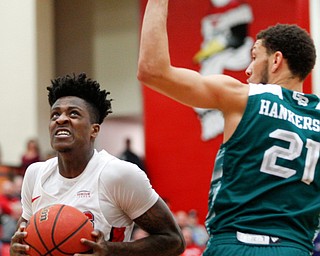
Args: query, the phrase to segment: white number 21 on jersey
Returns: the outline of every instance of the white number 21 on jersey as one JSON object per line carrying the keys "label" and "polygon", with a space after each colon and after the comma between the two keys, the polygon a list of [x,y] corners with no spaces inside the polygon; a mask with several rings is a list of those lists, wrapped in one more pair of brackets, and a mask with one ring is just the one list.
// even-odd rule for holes
{"label": "white number 21 on jersey", "polygon": [[[289,143],[289,148],[285,148],[278,146],[273,146],[265,151],[264,157],[261,168],[261,172],[273,175],[284,178],[290,177],[296,174],[296,170],[292,169],[276,164],[277,157],[288,160],[293,160],[297,158],[301,155],[303,148],[303,142],[299,135],[293,132],[288,131],[280,129],[278,129],[268,135],[273,138],[285,141]],[[319,158],[320,152],[320,143],[311,139],[307,139],[305,147],[307,148],[307,152],[306,156],[303,176],[301,181],[309,185],[314,179],[315,171],[317,163]]]}

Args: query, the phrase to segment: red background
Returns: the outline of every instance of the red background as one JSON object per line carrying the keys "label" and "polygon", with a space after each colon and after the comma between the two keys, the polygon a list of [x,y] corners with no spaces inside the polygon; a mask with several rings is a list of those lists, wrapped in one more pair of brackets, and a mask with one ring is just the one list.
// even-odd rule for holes
{"label": "red background", "polygon": [[[163,198],[168,200],[173,211],[195,209],[199,211],[200,222],[204,221],[207,211],[207,199],[215,156],[222,141],[221,135],[214,139],[206,142],[202,141],[200,137],[201,133],[200,123],[193,109],[180,104],[143,86],[146,153],[146,166],[153,186]],[[200,67],[192,63],[192,58],[199,48],[202,41],[200,29],[200,20],[206,15],[210,5],[210,0],[170,0],[169,7],[168,28],[170,49],[172,64],[176,66],[186,67],[198,71]],[[250,27],[250,34],[254,39],[257,32],[271,25],[278,23],[296,23],[309,31],[309,11],[308,0],[270,0],[266,1],[247,0],[253,9],[254,20]],[[244,72],[226,72],[245,82],[245,76]],[[311,92],[311,81],[310,76],[305,83],[305,92]],[[147,0],[141,0],[141,18],[142,18]]]}

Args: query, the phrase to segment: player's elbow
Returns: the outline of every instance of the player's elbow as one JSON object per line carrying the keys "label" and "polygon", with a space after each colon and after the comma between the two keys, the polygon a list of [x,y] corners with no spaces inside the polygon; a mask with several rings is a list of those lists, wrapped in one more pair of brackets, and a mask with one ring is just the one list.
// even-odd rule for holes
{"label": "player's elbow", "polygon": [[150,76],[148,72],[147,71],[146,67],[144,67],[144,65],[139,64],[138,67],[137,75],[137,79],[142,83],[146,83],[147,80],[148,82],[148,77]]}
{"label": "player's elbow", "polygon": [[161,61],[154,61],[149,59],[143,58],[139,60],[138,64],[137,79],[142,83],[151,86],[156,85],[160,83],[165,79],[166,75],[167,66],[165,65],[161,65]]}
{"label": "player's elbow", "polygon": [[139,61],[138,66],[137,78],[141,83],[146,84],[151,84],[151,83],[157,76],[156,72],[155,72],[153,67],[146,62],[144,61]]}
{"label": "player's elbow", "polygon": [[184,238],[182,234],[178,235],[177,234],[176,241],[177,255],[181,255],[185,250],[186,248],[186,244]]}
{"label": "player's elbow", "polygon": [[163,246],[165,243],[165,247],[166,249],[162,252],[165,252],[165,255],[176,256],[181,255],[184,251],[186,247],[186,244],[184,239],[181,233],[179,232],[174,232],[176,233],[171,233],[171,234],[167,236],[166,240],[162,242]]}

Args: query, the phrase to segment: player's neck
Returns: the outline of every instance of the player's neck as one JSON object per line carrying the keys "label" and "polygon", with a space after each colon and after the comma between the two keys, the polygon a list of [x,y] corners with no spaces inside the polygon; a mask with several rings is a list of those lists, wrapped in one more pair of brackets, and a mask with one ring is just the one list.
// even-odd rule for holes
{"label": "player's neck", "polygon": [[291,76],[293,75],[286,75],[288,76],[283,76],[275,77],[270,81],[268,82],[271,84],[277,84],[283,87],[284,88],[295,91],[302,92],[303,90],[303,81],[299,81],[301,80],[296,77]]}
{"label": "player's neck", "polygon": [[69,153],[59,153],[58,155],[58,159],[59,173],[63,176],[67,178],[72,178],[76,177],[82,173],[86,167],[91,158],[92,158],[94,151],[90,152],[85,153],[87,154],[76,155]]}

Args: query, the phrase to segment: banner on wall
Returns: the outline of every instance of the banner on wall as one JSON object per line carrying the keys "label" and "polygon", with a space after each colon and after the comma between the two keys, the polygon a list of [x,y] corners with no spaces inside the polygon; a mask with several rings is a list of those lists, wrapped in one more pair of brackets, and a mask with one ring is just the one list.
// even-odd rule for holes
{"label": "banner on wall", "polygon": [[[309,31],[309,0],[270,0],[266,1],[246,0],[170,0],[169,5],[168,28],[171,61],[173,65],[192,69],[198,71],[204,75],[217,74],[228,74],[244,82],[246,81],[245,69],[250,64],[250,51],[256,35],[259,31],[277,23],[295,23]],[[143,86],[146,153],[146,163],[153,185],[162,196],[168,199],[173,210],[186,209],[197,209],[201,220],[205,217],[207,210],[207,197],[215,156],[222,142],[223,118],[220,112],[206,109],[190,108],[182,105]],[[305,83],[305,93],[311,93],[311,81],[310,76]],[[141,0],[141,19],[147,1]]]}
{"label": "banner on wall", "polygon": [[[203,16],[201,20],[201,30],[202,40],[200,48],[194,56],[193,61],[199,65],[199,72],[203,75],[224,74],[226,70],[233,71],[243,71],[250,64],[251,58],[250,52],[253,45],[254,40],[249,33],[249,27],[253,21],[253,13],[250,4],[240,0],[227,1],[217,0],[211,0],[208,13]],[[217,110],[194,108],[197,114],[201,124],[201,138],[205,141],[212,139],[223,132],[224,125],[222,113]]]}

